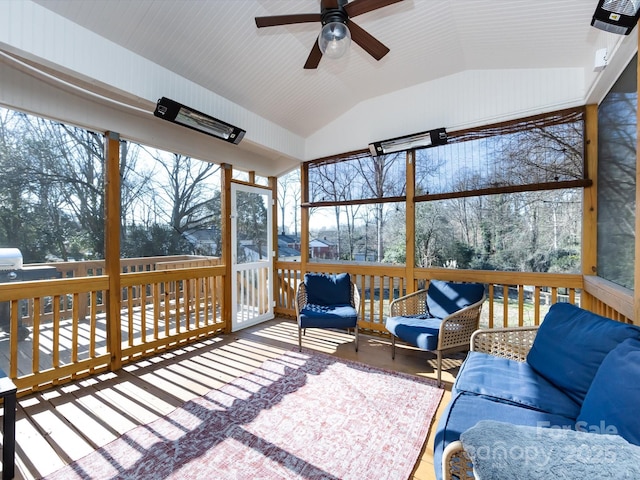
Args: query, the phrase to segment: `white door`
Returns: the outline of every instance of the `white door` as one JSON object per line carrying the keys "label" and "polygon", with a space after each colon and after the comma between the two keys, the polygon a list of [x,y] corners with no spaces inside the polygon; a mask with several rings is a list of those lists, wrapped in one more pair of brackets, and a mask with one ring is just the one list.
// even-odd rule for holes
{"label": "white door", "polygon": [[272,196],[270,190],[232,183],[231,188],[231,206],[232,220],[231,224],[232,250],[232,331],[236,331],[273,318],[273,296],[272,287],[273,265],[272,225]]}

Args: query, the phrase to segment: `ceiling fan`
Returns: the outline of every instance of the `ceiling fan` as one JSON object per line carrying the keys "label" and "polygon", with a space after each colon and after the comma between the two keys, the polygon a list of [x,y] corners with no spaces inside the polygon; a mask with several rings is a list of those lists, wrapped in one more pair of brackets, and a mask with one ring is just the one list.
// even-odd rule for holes
{"label": "ceiling fan", "polygon": [[323,26],[321,32],[310,53],[304,66],[305,69],[316,69],[323,55],[334,58],[338,58],[344,54],[349,45],[351,39],[377,60],[382,58],[390,51],[387,47],[367,32],[350,20],[350,18],[396,3],[403,0],[354,0],[350,2],[346,0],[321,0],[321,13],[280,15],[255,18],[257,28],[303,23],[321,22]]}

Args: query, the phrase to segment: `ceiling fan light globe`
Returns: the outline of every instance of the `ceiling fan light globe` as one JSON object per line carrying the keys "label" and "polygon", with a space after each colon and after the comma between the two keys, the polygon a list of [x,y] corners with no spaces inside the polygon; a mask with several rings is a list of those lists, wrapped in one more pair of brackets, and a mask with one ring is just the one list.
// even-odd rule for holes
{"label": "ceiling fan light globe", "polygon": [[320,50],[325,57],[336,59],[342,57],[347,51],[351,42],[351,34],[346,24],[339,22],[330,22],[323,26],[322,30],[318,38],[318,43]]}

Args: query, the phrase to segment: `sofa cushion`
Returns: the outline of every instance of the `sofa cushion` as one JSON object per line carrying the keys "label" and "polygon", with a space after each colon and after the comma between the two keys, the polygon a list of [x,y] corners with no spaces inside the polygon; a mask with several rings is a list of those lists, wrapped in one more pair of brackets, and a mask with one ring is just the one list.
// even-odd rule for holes
{"label": "sofa cushion", "polygon": [[465,307],[473,304],[481,300],[484,294],[484,285],[476,283],[463,283],[449,282],[438,280],[431,280],[427,292],[427,310],[432,317],[441,319]]}
{"label": "sofa cushion", "polygon": [[640,338],[640,328],[615,321],[582,309],[569,303],[557,303],[551,306],[540,327],[526,361],[542,376],[562,390],[575,401],[581,405],[601,363],[609,352],[627,338]]}
{"label": "sofa cushion", "polygon": [[570,418],[576,418],[580,411],[580,406],[563,392],[545,379],[528,364],[479,352],[470,352],[462,365],[452,390],[455,394],[462,391],[491,397],[547,412]]}
{"label": "sofa cushion", "polygon": [[492,420],[520,425],[526,425],[538,427],[558,427],[570,429],[574,428],[575,420],[558,415],[514,405],[478,395],[461,392],[454,396],[441,416],[436,431],[434,449],[434,467],[437,480],[442,478],[442,456],[444,448],[450,443],[459,439],[461,434],[482,420]]}
{"label": "sofa cushion", "polygon": [[299,325],[302,328],[352,328],[356,326],[357,320],[357,312],[355,308],[349,305],[328,306],[324,305],[307,304],[300,312]]}
{"label": "sofa cushion", "polygon": [[640,401],[640,339],[628,339],[612,350],[603,361],[588,391],[577,419],[577,428],[604,434],[618,434],[631,443],[640,446],[640,416],[638,410],[638,405]]}
{"label": "sofa cushion", "polygon": [[422,349],[432,351],[437,349],[439,330],[442,320],[435,318],[426,318],[422,314],[417,316],[403,316],[389,317],[386,319],[385,326],[390,333],[404,341],[409,343]]}
{"label": "sofa cushion", "polygon": [[351,299],[351,281],[348,272],[335,275],[321,274],[305,274],[304,281],[306,286],[307,298],[307,302],[316,305],[350,305]]}

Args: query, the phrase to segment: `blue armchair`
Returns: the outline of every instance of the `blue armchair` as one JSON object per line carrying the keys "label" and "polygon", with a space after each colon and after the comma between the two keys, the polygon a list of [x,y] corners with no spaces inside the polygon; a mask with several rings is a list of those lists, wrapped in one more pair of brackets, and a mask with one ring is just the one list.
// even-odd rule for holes
{"label": "blue armchair", "polygon": [[396,299],[390,303],[390,315],[386,320],[385,326],[392,336],[392,358],[395,358],[396,337],[422,350],[435,351],[437,355],[437,381],[441,384],[442,352],[469,347],[470,339],[473,332],[479,328],[479,322],[482,305],[485,299],[485,289],[483,284],[473,283],[459,283],[436,280],[431,280],[427,289],[421,290]]}
{"label": "blue armchair", "polygon": [[298,326],[298,340],[300,350],[302,346],[302,333],[308,328],[320,328],[355,329],[355,349],[358,350],[358,316],[360,304],[360,297],[356,285],[352,283],[349,274],[345,273],[334,275],[309,273],[304,276],[304,281],[299,285],[295,300],[295,304]]}

